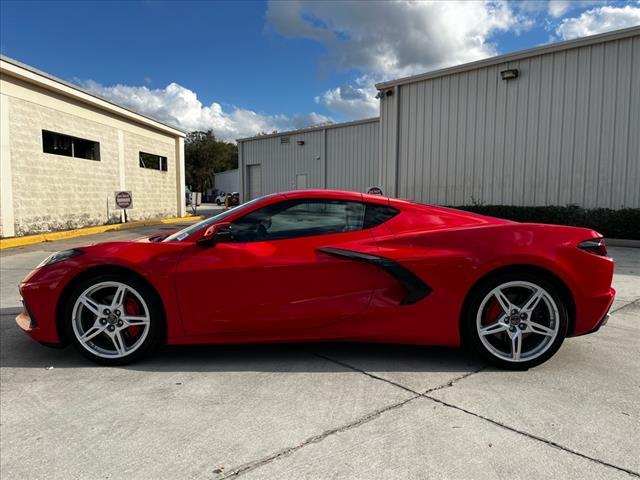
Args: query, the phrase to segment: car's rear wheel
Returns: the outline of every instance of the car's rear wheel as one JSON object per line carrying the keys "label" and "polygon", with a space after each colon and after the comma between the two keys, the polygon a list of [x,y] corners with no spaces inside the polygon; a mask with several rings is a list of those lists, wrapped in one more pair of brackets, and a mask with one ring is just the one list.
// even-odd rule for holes
{"label": "car's rear wheel", "polygon": [[484,283],[474,293],[468,305],[463,325],[463,339],[490,362],[502,368],[517,370],[523,370],[539,365],[553,356],[560,347],[566,335],[568,326],[568,315],[565,303],[556,286],[544,277],[539,275],[514,273],[502,275]]}
{"label": "car's rear wheel", "polygon": [[65,312],[65,326],[67,335],[82,354],[98,363],[108,365],[123,365],[139,359],[157,345],[162,333],[162,316],[153,291],[142,281],[122,275],[100,275],[82,281],[75,289],[68,300]]}

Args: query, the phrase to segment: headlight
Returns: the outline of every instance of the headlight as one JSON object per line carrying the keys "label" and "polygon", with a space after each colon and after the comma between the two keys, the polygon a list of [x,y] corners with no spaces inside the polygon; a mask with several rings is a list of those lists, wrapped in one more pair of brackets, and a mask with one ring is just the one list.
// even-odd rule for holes
{"label": "headlight", "polygon": [[48,257],[39,264],[37,268],[44,266],[54,264],[68,259],[74,257],[83,253],[82,251],[75,249],[70,249],[68,250],[64,250],[53,254]]}

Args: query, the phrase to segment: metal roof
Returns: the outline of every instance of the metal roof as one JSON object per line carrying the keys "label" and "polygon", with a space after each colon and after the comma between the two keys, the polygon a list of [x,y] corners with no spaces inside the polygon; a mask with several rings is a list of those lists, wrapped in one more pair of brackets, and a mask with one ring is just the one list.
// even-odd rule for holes
{"label": "metal roof", "polygon": [[[157,129],[161,127],[165,127],[173,131],[172,133],[184,136],[187,132],[173,125],[161,121],[114,102],[76,85],[49,74],[36,68],[4,55],[0,55],[0,60],[52,81],[68,87],[86,95],[88,95],[99,101],[105,102],[114,107],[116,107],[136,116],[139,122],[153,127]],[[94,105],[101,107],[100,103],[95,101]],[[7,72],[10,76],[12,72]]]}
{"label": "metal roof", "polygon": [[380,117],[374,117],[365,119],[339,123],[324,124],[300,129],[255,136],[236,139],[237,143],[238,142],[263,139],[284,136],[304,133],[323,130],[357,125],[376,122],[380,120]]}
{"label": "metal roof", "polygon": [[458,73],[479,68],[515,61],[534,56],[562,51],[608,41],[621,39],[630,37],[640,35],[640,26],[627,28],[581,38],[541,46],[481,60],[411,76],[379,83],[375,85],[378,90],[384,90],[392,87],[426,80]]}

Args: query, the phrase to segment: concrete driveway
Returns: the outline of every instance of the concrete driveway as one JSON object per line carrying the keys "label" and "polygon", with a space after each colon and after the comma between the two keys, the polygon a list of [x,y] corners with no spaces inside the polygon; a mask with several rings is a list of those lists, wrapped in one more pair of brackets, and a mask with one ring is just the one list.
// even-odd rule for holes
{"label": "concrete driveway", "polygon": [[151,227],[4,251],[0,256],[1,275],[0,364],[0,476],[3,480],[29,478],[91,479],[262,478],[294,479],[521,478],[640,478],[640,249],[610,248],[611,255],[618,261],[615,286],[619,291],[610,323],[596,334],[567,340],[557,355],[547,363],[526,373],[497,371],[454,349],[346,344],[166,348],[147,361],[123,368],[96,367],[71,350],[48,349],[33,342],[15,327],[13,319],[19,300],[15,287],[20,278],[51,251],[85,243],[116,238],[134,238],[155,229]]}

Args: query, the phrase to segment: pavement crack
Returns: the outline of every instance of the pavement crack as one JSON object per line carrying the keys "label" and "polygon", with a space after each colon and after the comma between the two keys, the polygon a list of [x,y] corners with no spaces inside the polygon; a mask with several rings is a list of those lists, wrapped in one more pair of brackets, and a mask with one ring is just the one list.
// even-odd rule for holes
{"label": "pavement crack", "polygon": [[323,441],[327,437],[359,427],[375,419],[388,412],[402,407],[418,398],[425,398],[426,393],[428,393],[452,386],[458,381],[468,377],[485,369],[485,366],[477,370],[468,372],[445,383],[429,389],[424,392],[418,392],[397,382],[387,379],[332,358],[313,352],[309,352],[314,355],[325,360],[336,364],[348,369],[365,375],[376,380],[385,382],[412,394],[410,398],[404,400],[374,411],[367,414],[353,421],[336,428],[329,429],[317,435],[308,438],[297,445],[280,450],[272,454],[257,460],[252,461],[235,468],[224,474],[217,477],[220,480],[237,477],[268,464],[276,460],[294,453],[299,450],[309,445]]}
{"label": "pavement crack", "polygon": [[640,303],[640,298],[638,298],[636,299],[619,307],[609,312],[611,314],[618,312],[630,306],[632,306],[638,303]]}
{"label": "pavement crack", "polygon": [[349,364],[315,353],[313,353],[317,356],[373,378],[396,386],[406,391],[416,394],[421,397],[433,401],[442,405],[462,412],[488,422],[494,425],[512,432],[543,443],[549,446],[599,464],[608,467],[624,472],[635,477],[640,478],[640,473],[634,471],[582,453],[559,444],[553,441],[510,426],[466,409],[462,407],[446,402],[427,394],[452,386],[459,381],[484,370],[486,366],[453,379],[445,384],[429,389],[421,393],[413,390],[396,382],[386,379],[365,371]]}
{"label": "pavement crack", "polygon": [[513,427],[453,404],[451,404],[435,397],[425,394],[421,396],[447,407],[452,408],[488,422],[499,427],[524,436],[533,440],[535,440],[560,450],[608,467],[624,472],[632,476],[640,478],[640,473],[634,471],[585,454],[564,446],[545,438]]}
{"label": "pavement crack", "polygon": [[480,368],[464,374],[451,380],[445,384],[432,388],[427,390],[420,395],[425,396],[429,393],[454,386],[454,384],[475,374],[481,372],[488,367],[486,365]]}
{"label": "pavement crack", "polygon": [[353,421],[338,427],[326,430],[319,434],[308,438],[299,444],[294,446],[283,449],[265,457],[245,464],[241,466],[237,467],[225,474],[217,477],[220,480],[231,478],[235,478],[272,462],[278,459],[289,455],[311,444],[317,443],[332,435],[340,433],[356,428],[373,420],[388,412],[402,407],[416,399],[421,397],[420,393],[415,395],[400,402],[395,403],[369,413]]}
{"label": "pavement crack", "polygon": [[362,374],[374,379],[385,382],[415,395],[421,395],[420,393],[401,384],[385,378],[379,376],[358,368],[349,364],[343,362],[314,352],[309,352],[316,356],[327,361],[334,363],[343,367]]}
{"label": "pavement crack", "polygon": [[445,383],[429,389],[424,392],[420,392],[412,389],[392,380],[382,377],[358,368],[354,366],[338,360],[313,352],[312,353],[316,356],[349,369],[363,374],[369,377],[392,385],[416,395],[421,395],[452,386],[457,382],[482,371],[487,367],[483,366],[479,369],[468,372]]}

